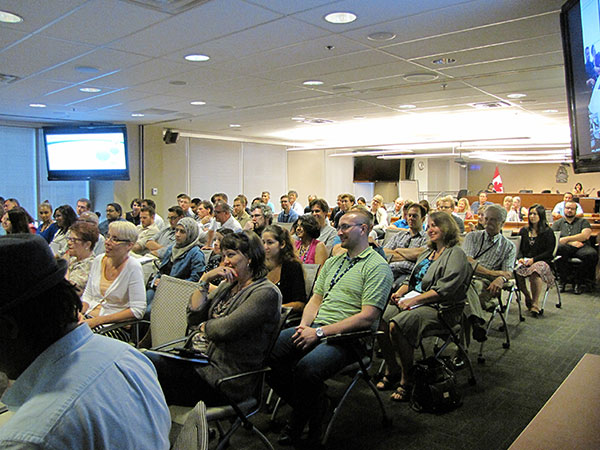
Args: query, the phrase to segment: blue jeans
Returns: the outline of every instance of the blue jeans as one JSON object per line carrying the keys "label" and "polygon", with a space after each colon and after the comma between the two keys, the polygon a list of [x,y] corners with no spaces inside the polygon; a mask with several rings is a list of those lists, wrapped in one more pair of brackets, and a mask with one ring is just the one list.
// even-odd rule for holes
{"label": "blue jeans", "polygon": [[270,386],[300,415],[307,418],[311,416],[315,406],[324,391],[324,382],[346,366],[355,361],[354,351],[351,344],[330,344],[322,342],[310,350],[301,350],[292,342],[291,337],[295,332],[295,328],[289,328],[282,331],[272,352],[269,364],[272,369],[268,376]]}

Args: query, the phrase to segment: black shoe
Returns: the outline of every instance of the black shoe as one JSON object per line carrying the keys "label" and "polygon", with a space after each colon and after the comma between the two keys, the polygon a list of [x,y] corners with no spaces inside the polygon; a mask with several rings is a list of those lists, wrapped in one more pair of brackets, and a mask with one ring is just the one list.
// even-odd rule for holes
{"label": "black shoe", "polygon": [[472,331],[473,339],[477,341],[478,342],[483,342],[487,340],[487,333],[485,328],[478,324],[473,323],[472,326]]}
{"label": "black shoe", "polygon": [[277,441],[280,445],[284,446],[288,446],[296,444],[300,441],[300,438],[305,425],[306,421],[297,419],[299,418],[292,417],[284,427],[281,432],[279,436]]}
{"label": "black shoe", "polygon": [[566,283],[561,283],[560,286],[560,291],[561,293],[565,293],[567,289],[567,287]]}
{"label": "black shoe", "polygon": [[574,287],[574,294],[579,295],[583,292],[583,289],[581,284],[575,284]]}
{"label": "black shoe", "polygon": [[316,448],[320,443],[323,433],[323,428],[327,414],[330,408],[330,400],[326,395],[322,395],[315,410],[315,414],[309,419],[309,430],[307,440],[307,444],[312,448]]}

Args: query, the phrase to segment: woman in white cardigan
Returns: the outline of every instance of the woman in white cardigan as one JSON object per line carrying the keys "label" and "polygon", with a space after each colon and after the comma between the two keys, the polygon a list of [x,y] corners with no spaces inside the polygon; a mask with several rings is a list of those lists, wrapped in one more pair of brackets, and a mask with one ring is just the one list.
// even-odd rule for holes
{"label": "woman in white cardigan", "polygon": [[[129,257],[129,252],[137,240],[138,231],[134,224],[126,221],[115,221],[109,225],[109,230],[105,243],[106,253],[95,257],[91,267],[88,282],[82,297],[83,308],[82,312],[86,317],[85,321],[93,329],[107,324],[124,321],[134,318],[142,319],[146,308],[146,297],[141,264],[135,259]],[[113,336],[125,338],[127,336]]]}
{"label": "woman in white cardigan", "polygon": [[377,234],[378,238],[384,237],[385,229],[389,226],[388,219],[388,214],[384,206],[384,200],[382,196],[378,194],[373,197],[371,204],[371,211],[374,216],[374,224],[373,229]]}

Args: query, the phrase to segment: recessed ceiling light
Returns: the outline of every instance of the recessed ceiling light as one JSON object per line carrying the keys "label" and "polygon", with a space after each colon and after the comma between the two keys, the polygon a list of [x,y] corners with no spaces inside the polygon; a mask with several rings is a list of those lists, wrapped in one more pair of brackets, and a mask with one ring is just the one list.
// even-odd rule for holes
{"label": "recessed ceiling light", "polygon": [[543,110],[543,113],[556,113],[559,111],[555,109],[546,109],[548,110]]}
{"label": "recessed ceiling light", "polygon": [[452,58],[440,58],[432,61],[435,64],[439,65],[454,64],[456,61],[456,59]]}
{"label": "recessed ceiling light", "polygon": [[356,20],[357,16],[350,12],[332,12],[323,17],[328,22],[334,24],[345,24],[350,23]]}
{"label": "recessed ceiling light", "polygon": [[92,66],[77,66],[76,65],[75,70],[81,73],[85,73],[88,74],[92,73],[96,73],[100,72],[100,69],[97,68]]}
{"label": "recessed ceiling light", "polygon": [[368,35],[367,34],[367,39],[373,41],[379,42],[393,40],[396,36],[397,35],[391,32],[375,32]]}
{"label": "recessed ceiling light", "polygon": [[40,103],[39,103],[33,103],[28,105],[31,107],[34,108],[44,108],[48,105]]}
{"label": "recessed ceiling light", "polygon": [[12,13],[8,11],[1,11],[0,9],[0,22],[7,23],[19,23],[23,22],[23,18],[20,16],[16,14]]}
{"label": "recessed ceiling light", "polygon": [[101,89],[92,87],[84,87],[79,89],[81,92],[90,93],[96,93],[101,91]]}
{"label": "recessed ceiling light", "polygon": [[132,112],[131,117],[144,117],[144,114],[138,113],[133,113]]}
{"label": "recessed ceiling light", "polygon": [[193,101],[189,103],[192,105],[197,106],[205,105],[207,103],[203,101]]}
{"label": "recessed ceiling light", "polygon": [[211,58],[209,56],[201,54],[189,54],[184,57],[186,60],[194,62],[200,62],[207,61]]}
{"label": "recessed ceiling light", "polygon": [[516,99],[523,98],[527,96],[526,94],[518,93],[511,93],[513,94],[508,94],[507,97],[512,99]]}
{"label": "recessed ceiling light", "polygon": [[169,81],[169,84],[177,86],[183,86],[187,84],[187,82],[179,80],[172,80],[174,81]]}
{"label": "recessed ceiling light", "polygon": [[238,128],[242,126],[239,124],[230,124],[229,127],[232,128]]}
{"label": "recessed ceiling light", "polygon": [[403,109],[415,109],[416,107],[416,105],[410,104],[402,104],[404,105],[399,105],[398,108]]}
{"label": "recessed ceiling light", "polygon": [[323,85],[324,83],[323,81],[317,80],[308,80],[303,82],[303,85],[308,86],[314,86]]}
{"label": "recessed ceiling light", "polygon": [[431,73],[414,73],[412,74],[407,74],[402,77],[405,81],[412,82],[425,82],[432,81],[436,80],[439,76],[437,74]]}

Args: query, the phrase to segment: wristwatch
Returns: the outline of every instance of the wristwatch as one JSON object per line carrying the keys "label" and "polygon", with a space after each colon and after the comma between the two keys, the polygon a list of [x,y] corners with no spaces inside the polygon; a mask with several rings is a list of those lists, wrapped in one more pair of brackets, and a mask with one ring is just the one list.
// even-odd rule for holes
{"label": "wristwatch", "polygon": [[199,281],[196,288],[201,291],[207,291],[209,286],[209,282],[205,281]]}
{"label": "wristwatch", "polygon": [[317,329],[316,327],[316,335],[318,339],[322,339],[325,335],[324,330],[323,331],[322,327],[318,327]]}

